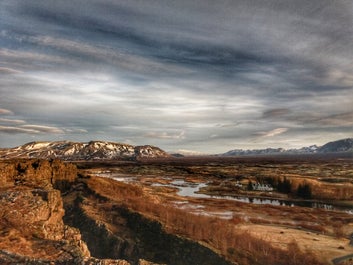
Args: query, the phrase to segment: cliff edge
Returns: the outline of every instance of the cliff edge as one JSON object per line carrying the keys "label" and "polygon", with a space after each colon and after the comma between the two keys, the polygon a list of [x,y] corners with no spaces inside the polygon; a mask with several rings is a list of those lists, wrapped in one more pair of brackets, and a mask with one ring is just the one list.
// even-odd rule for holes
{"label": "cliff edge", "polygon": [[92,258],[86,244],[81,238],[80,230],[64,224],[63,217],[65,213],[60,190],[65,190],[76,179],[77,173],[76,167],[71,164],[67,164],[57,160],[49,161],[31,159],[33,160],[8,160],[0,162],[0,264],[111,264],[128,265],[128,262],[121,260],[101,260]]}

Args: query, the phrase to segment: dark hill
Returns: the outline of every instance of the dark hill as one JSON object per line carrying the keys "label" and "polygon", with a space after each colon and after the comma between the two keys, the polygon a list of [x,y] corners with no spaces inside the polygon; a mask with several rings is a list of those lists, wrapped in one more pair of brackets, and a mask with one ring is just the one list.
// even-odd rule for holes
{"label": "dark hill", "polygon": [[344,152],[353,151],[353,138],[348,138],[346,139],[339,140],[337,141],[333,141],[326,144],[322,146],[318,149],[318,152],[323,153],[327,153]]}

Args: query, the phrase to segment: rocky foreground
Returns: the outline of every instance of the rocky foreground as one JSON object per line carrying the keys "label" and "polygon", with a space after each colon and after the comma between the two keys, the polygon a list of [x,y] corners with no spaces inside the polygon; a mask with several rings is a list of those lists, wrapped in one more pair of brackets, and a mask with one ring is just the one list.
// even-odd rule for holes
{"label": "rocky foreground", "polygon": [[24,160],[5,160],[0,162],[0,264],[117,264],[121,265],[176,264],[209,264],[226,265],[230,264],[217,254],[205,247],[197,243],[165,232],[160,224],[124,207],[123,202],[119,203],[99,195],[86,184],[84,176],[79,177],[76,166],[56,160],[51,161],[31,159]]}
{"label": "rocky foreground", "polygon": [[63,217],[65,213],[60,190],[74,182],[77,177],[76,166],[56,161],[22,160],[24,161],[5,161],[0,163],[0,201],[0,212],[1,216],[0,223],[0,264],[49,264],[53,263],[58,264],[130,264],[125,261],[100,260],[92,258],[85,242],[81,238],[80,230],[64,224]]}

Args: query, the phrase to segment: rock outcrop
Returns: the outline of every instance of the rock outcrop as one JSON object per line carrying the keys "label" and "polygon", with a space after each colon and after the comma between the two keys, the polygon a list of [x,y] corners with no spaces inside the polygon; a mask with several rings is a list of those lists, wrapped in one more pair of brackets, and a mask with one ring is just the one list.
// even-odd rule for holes
{"label": "rock outcrop", "polygon": [[63,188],[64,183],[68,184],[74,182],[77,176],[77,170],[75,165],[67,163],[64,163],[58,160],[50,160],[52,161],[33,159],[18,159],[14,160],[5,160],[0,162],[0,183],[1,187],[11,187],[20,185],[28,187],[46,187]]}
{"label": "rock outcrop", "polygon": [[66,164],[59,161],[29,160],[13,160],[9,161],[1,161],[0,167],[0,264],[113,264],[128,265],[127,261],[105,261],[92,258],[86,244],[81,238],[81,234],[79,230],[64,224],[63,217],[65,213],[61,193],[59,189],[63,190],[68,189],[69,185],[75,181],[77,174],[76,167],[71,164]]}
{"label": "rock outcrop", "polygon": [[82,179],[73,186],[72,194],[76,192],[79,195],[70,204],[69,197],[65,197],[66,213],[65,219],[67,223],[79,229],[93,256],[98,257],[113,258],[111,259],[122,258],[127,260],[134,265],[154,265],[158,264],[179,265],[193,264],[212,265],[232,265],[227,261],[217,253],[197,242],[167,232],[161,223],[132,210],[128,207],[119,198],[122,194],[128,201],[127,193],[133,193],[133,190],[126,190],[128,187],[119,185],[112,187],[116,196],[110,197],[107,190],[107,198],[99,191],[103,191],[97,187],[101,184],[97,178],[92,177],[89,179]]}

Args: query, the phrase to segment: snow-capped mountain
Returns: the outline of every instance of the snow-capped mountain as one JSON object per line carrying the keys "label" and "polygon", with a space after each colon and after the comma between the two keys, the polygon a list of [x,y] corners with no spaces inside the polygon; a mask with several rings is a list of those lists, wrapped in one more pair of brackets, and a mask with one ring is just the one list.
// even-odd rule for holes
{"label": "snow-capped mountain", "polygon": [[231,156],[254,155],[267,155],[290,154],[315,154],[330,153],[349,152],[353,152],[353,138],[349,138],[340,140],[330,142],[320,147],[313,145],[308,147],[304,147],[297,149],[270,148],[262,149],[249,150],[237,149],[232,150],[220,155],[225,156]]}
{"label": "snow-capped mountain", "polygon": [[316,153],[318,149],[317,145],[313,145],[308,147],[303,147],[299,149],[293,149],[273,148],[260,149],[250,150],[245,150],[239,149],[231,150],[221,155],[228,156],[233,156],[238,155],[236,156],[243,155],[256,155],[277,154],[305,154]]}
{"label": "snow-capped mountain", "polygon": [[56,158],[69,161],[86,160],[109,160],[113,159],[124,160],[134,160],[142,158],[152,158],[169,157],[169,155],[158,147],[148,145],[140,146],[135,146],[127,144],[101,141],[91,141],[86,143],[65,141],[56,141],[54,142],[31,142],[24,145],[13,148],[0,149],[0,159],[15,158],[36,158],[49,159]]}
{"label": "snow-capped mountain", "polygon": [[353,138],[346,138],[348,139],[344,139],[336,141],[330,142],[322,146],[318,149],[318,152],[322,153],[341,152],[346,152],[353,151]]}

